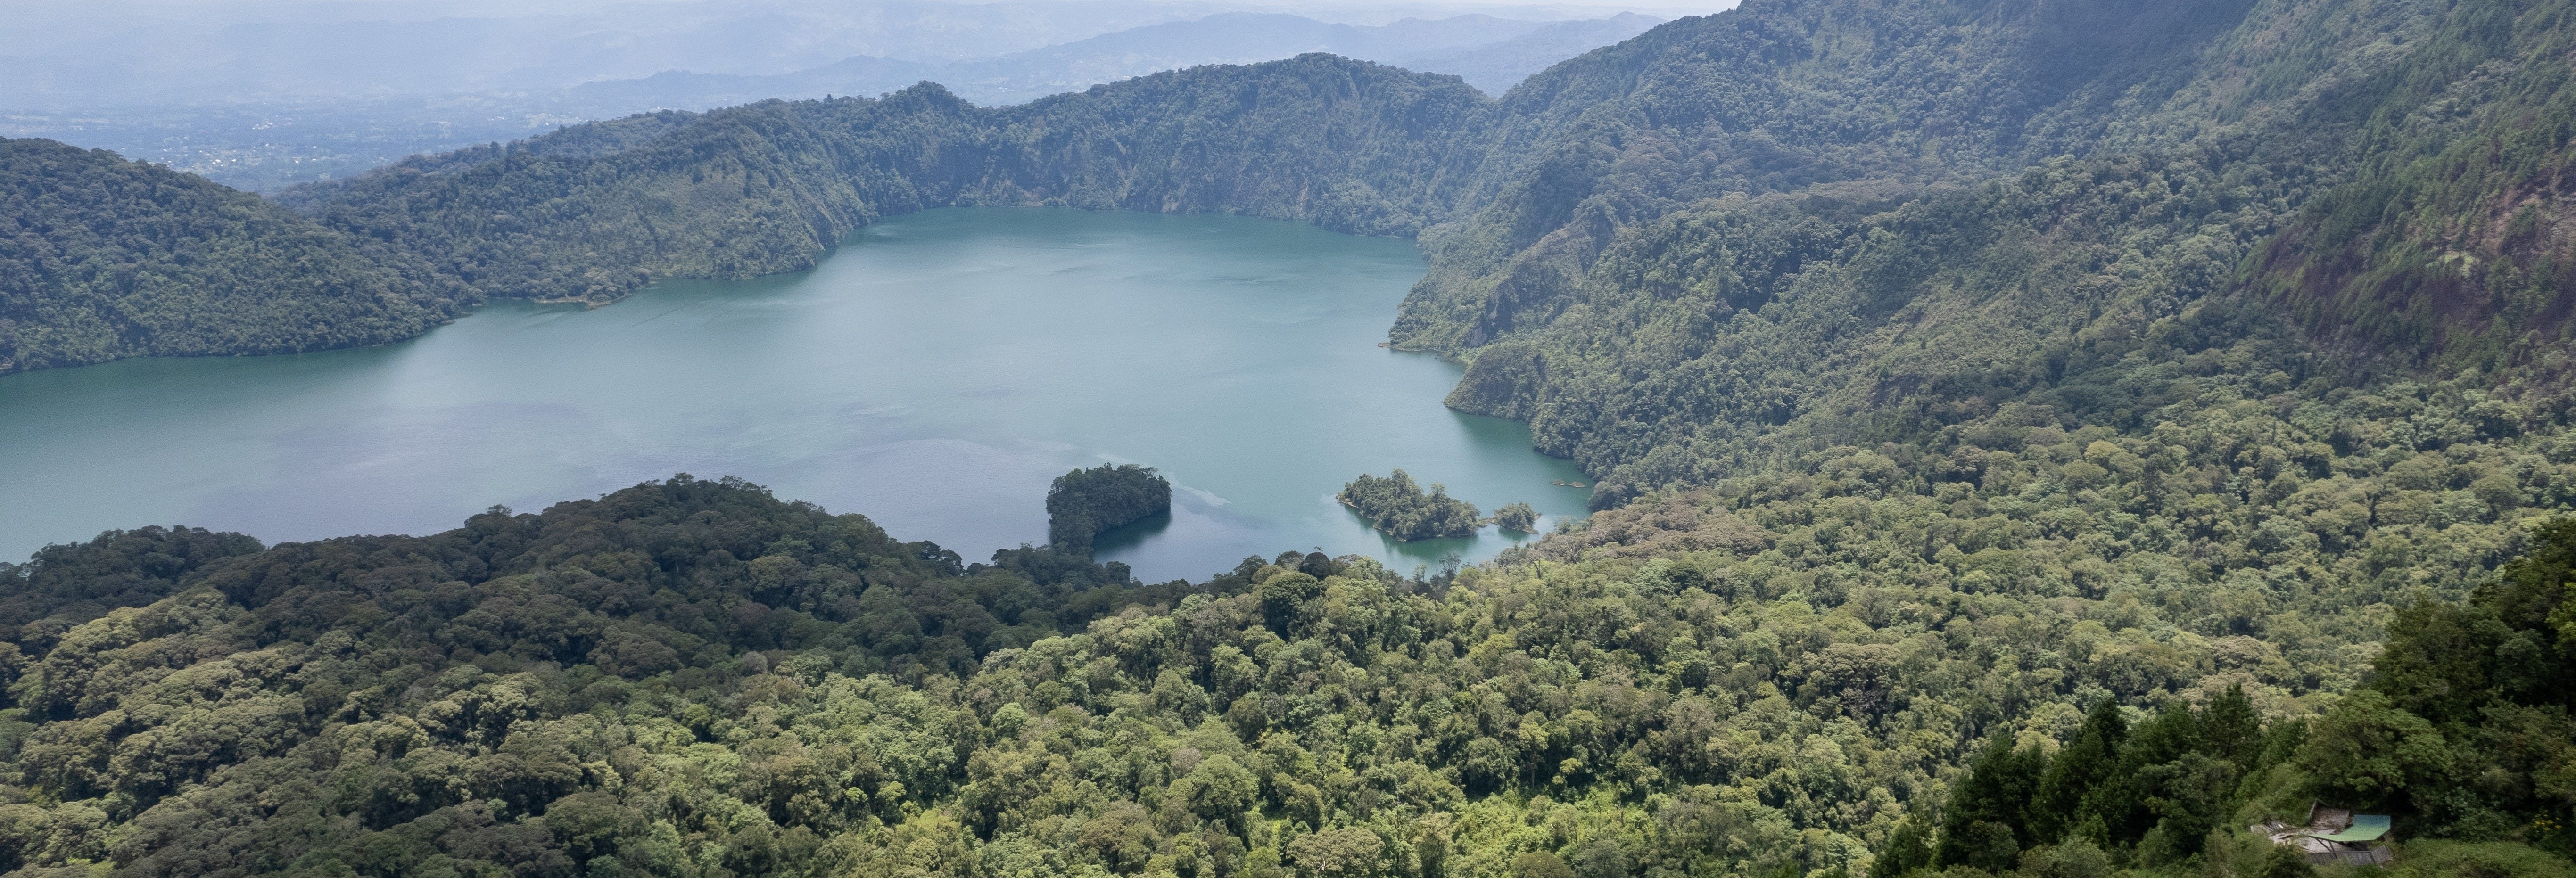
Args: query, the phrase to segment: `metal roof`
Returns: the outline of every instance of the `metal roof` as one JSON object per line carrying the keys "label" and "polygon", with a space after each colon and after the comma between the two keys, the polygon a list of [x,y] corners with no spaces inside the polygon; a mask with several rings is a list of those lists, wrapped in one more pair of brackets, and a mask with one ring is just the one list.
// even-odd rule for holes
{"label": "metal roof", "polygon": [[2325,840],[2347,843],[2374,841],[2386,835],[2390,828],[2391,818],[2385,815],[2353,815],[2351,826],[2332,834],[2317,836]]}

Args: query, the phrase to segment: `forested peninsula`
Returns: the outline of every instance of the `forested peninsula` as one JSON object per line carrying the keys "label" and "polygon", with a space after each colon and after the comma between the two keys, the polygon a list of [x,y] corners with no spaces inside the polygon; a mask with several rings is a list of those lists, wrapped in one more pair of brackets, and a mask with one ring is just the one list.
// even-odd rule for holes
{"label": "forested peninsula", "polygon": [[[2302,875],[2310,869],[2244,829],[2320,805],[2394,817],[2395,875],[2566,875],[2576,844],[2576,721],[2570,721],[2576,437],[2570,430],[2576,0],[1755,0],[1568,61],[1493,99],[1446,78],[1323,56],[1159,74],[1010,108],[971,107],[931,84],[890,95],[641,116],[403,164],[264,204],[153,169],[41,144],[8,144],[10,241],[0,369],[54,367],[141,353],[251,353],[263,311],[155,305],[179,243],[248,272],[315,272],[314,346],[396,338],[490,296],[610,300],[656,277],[751,275],[803,267],[872,218],[944,204],[1235,212],[1416,239],[1432,266],[1392,321],[1391,342],[1467,361],[1450,406],[1529,422],[1539,447],[1585,468],[1599,513],[1493,563],[1417,579],[1357,559],[1283,553],[1203,581],[1151,585],[1053,548],[1011,549],[982,564],[735,483],[674,479],[525,516],[494,511],[451,533],[273,546],[192,530],[121,531],[4,569],[0,813],[14,868],[168,874],[1132,875],[1183,878],[1644,878],[1732,875]],[[260,262],[290,239],[331,258]],[[387,265],[418,290],[364,279]]]}
{"label": "forested peninsula", "polygon": [[263,200],[194,176],[48,141],[0,139],[0,373],[88,364],[122,357],[275,354],[390,342],[415,336],[454,316],[462,289],[427,269],[405,248],[350,235]]}

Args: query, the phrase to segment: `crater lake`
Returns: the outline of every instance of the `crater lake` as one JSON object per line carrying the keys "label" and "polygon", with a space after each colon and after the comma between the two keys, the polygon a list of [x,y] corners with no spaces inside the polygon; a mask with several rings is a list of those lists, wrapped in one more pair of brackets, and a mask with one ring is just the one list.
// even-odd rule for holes
{"label": "crater lake", "polygon": [[902,540],[933,540],[969,559],[1046,537],[1044,496],[1051,479],[1073,468],[1128,461],[1160,468],[1176,488],[1173,514],[1104,535],[1098,554],[1152,580],[1203,576],[1288,549],[1373,555],[1402,570],[1489,557],[1522,537],[1488,526],[1476,538],[1399,543],[1383,537],[1332,498],[1346,480],[1400,468],[1482,508],[1530,501],[1548,526],[1584,510],[1586,478],[1569,463],[1534,453],[1522,424],[1450,411],[1440,403],[1461,370],[1439,358],[1378,347],[1423,262],[1410,241],[1346,236],[1283,220],[1036,209],[946,209],[892,218],[863,229],[811,271],[742,281],[667,281],[601,309],[500,300],[416,340],[381,347],[266,357],[131,360],[0,377],[0,558],[22,559],[44,544],[85,540],[104,530],[178,524],[245,532],[273,543],[351,534],[439,532],[492,505],[534,506],[680,473],[748,478],[784,497],[867,515]]}

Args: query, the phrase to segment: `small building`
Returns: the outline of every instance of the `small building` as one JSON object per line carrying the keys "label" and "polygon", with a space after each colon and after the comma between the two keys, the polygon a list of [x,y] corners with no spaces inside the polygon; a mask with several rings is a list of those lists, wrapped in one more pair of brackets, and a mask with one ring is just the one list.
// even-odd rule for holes
{"label": "small building", "polygon": [[2386,865],[2394,861],[2393,852],[2386,843],[2392,820],[2387,815],[2355,815],[2344,809],[2323,808],[2312,805],[2306,825],[2293,827],[2274,820],[2248,828],[2255,834],[2266,837],[2276,844],[2300,849],[2312,863],[2320,865]]}

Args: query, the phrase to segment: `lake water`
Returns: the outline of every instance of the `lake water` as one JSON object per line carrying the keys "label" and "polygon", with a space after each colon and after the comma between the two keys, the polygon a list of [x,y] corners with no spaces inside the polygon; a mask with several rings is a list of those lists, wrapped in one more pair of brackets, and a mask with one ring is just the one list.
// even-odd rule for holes
{"label": "lake water", "polygon": [[496,503],[527,511],[677,473],[743,476],[787,497],[868,515],[901,539],[931,539],[972,559],[1045,536],[1044,494],[1052,478],[1074,467],[1125,461],[1159,467],[1175,484],[1174,514],[1104,537],[1100,558],[1128,562],[1146,579],[1198,577],[1289,549],[1376,555],[1401,569],[1489,557],[1514,539],[1490,527],[1473,540],[1387,541],[1330,498],[1351,477],[1402,468],[1486,509],[1527,500],[1553,521],[1582,512],[1587,490],[1550,484],[1584,479],[1570,464],[1532,452],[1524,426],[1442,407],[1459,369],[1437,358],[1376,347],[1423,263],[1408,241],[1343,236],[1296,223],[1227,217],[976,208],[905,215],[866,228],[814,271],[747,281],[664,283],[604,309],[498,302],[414,341],[382,347],[274,357],[137,360],[0,377],[0,557],[22,558],[43,544],[86,539],[105,529],[181,523],[249,533],[274,543],[356,533],[434,533]]}

